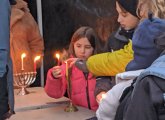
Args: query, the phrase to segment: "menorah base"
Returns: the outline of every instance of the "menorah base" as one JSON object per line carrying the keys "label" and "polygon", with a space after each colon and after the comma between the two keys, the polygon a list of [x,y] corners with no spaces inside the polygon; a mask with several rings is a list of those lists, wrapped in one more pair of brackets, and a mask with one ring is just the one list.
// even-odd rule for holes
{"label": "menorah base", "polygon": [[27,88],[23,87],[22,87],[17,94],[18,95],[25,95],[30,93],[25,89]]}
{"label": "menorah base", "polygon": [[68,106],[63,110],[66,112],[74,112],[78,111],[78,109],[71,101]]}

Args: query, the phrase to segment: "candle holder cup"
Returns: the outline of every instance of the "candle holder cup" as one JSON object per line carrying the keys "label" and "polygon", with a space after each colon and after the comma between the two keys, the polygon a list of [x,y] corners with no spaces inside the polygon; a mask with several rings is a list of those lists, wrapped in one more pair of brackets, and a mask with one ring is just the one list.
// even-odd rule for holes
{"label": "candle holder cup", "polygon": [[26,72],[22,71],[22,72],[14,74],[15,82],[18,87],[20,87],[20,89],[18,93],[18,95],[25,95],[29,93],[26,88],[32,84],[33,82],[34,84],[34,80],[35,82],[37,72]]}
{"label": "candle holder cup", "polygon": [[78,108],[73,104],[71,100],[70,99],[69,105],[63,110],[66,112],[74,112],[78,111]]}
{"label": "candle holder cup", "polygon": [[65,107],[67,108],[64,109],[65,112],[74,112],[78,111],[78,109],[72,102],[71,96],[69,94],[69,105]]}

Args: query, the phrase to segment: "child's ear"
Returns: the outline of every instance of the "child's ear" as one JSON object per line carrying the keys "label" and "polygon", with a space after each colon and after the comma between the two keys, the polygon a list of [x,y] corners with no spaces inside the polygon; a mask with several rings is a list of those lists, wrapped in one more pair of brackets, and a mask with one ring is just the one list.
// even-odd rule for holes
{"label": "child's ear", "polygon": [[141,2],[140,4],[139,2],[138,9],[138,13],[140,18],[144,18],[148,15],[145,14],[148,13],[147,10],[147,5],[146,4]]}

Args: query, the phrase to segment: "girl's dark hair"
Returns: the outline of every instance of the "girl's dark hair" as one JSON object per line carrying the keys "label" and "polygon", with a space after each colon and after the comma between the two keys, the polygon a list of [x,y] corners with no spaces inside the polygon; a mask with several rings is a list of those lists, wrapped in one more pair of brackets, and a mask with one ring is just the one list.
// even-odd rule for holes
{"label": "girl's dark hair", "polygon": [[96,48],[97,50],[97,45],[99,41],[99,40],[95,32],[91,27],[84,26],[82,27],[81,27],[77,30],[76,30],[71,39],[71,40],[69,48],[69,54],[74,56],[75,57],[74,47],[74,43],[77,41],[82,38],[87,38],[89,41],[94,50],[94,54],[97,52]]}

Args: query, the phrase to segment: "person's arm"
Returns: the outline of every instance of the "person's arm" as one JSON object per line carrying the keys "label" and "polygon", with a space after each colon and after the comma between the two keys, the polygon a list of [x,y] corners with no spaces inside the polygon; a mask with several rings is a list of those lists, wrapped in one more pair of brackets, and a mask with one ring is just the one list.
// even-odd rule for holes
{"label": "person's arm", "polygon": [[124,81],[132,80],[139,76],[141,73],[141,71],[142,73],[144,69],[139,69],[141,70],[129,71],[117,74],[115,79],[116,83],[117,84]]}
{"label": "person's arm", "polygon": [[55,98],[59,98],[63,96],[64,96],[64,95],[66,91],[66,82],[64,70],[65,70],[64,65],[60,66],[62,67],[62,77],[56,78],[54,77],[52,73],[53,69],[54,68],[49,69],[48,74],[47,72],[47,76],[45,88],[45,92],[46,92],[48,96]]}
{"label": "person's arm", "polygon": [[126,44],[124,47],[124,49],[121,49],[117,51],[115,51],[111,53],[111,52],[99,54],[92,56],[87,60],[87,67],[90,72],[97,76],[115,76],[117,73],[124,72],[127,64],[133,59],[133,53],[132,46],[132,42],[130,41],[127,46]]}
{"label": "person's arm", "polygon": [[27,39],[26,39],[28,42],[28,46],[29,46],[32,57],[33,60],[36,56],[41,56],[41,58],[37,63],[37,68],[41,66],[41,62],[43,58],[44,54],[44,42],[42,37],[40,33],[38,25],[31,14],[30,13],[26,11],[24,17],[23,16],[22,21],[23,21],[25,22],[21,22],[26,26],[24,27],[28,29],[25,30],[27,30],[25,34],[27,35]]}
{"label": "person's arm", "polygon": [[119,104],[119,100],[125,88],[129,86],[130,84],[131,86],[132,80],[129,81],[123,82],[122,82],[116,85],[110,90],[106,93],[104,98],[101,101],[99,105],[99,107],[96,112],[96,115],[99,120],[113,120],[115,116],[116,112],[117,109]]}
{"label": "person's arm", "polygon": [[[14,115],[14,100],[13,83],[12,67],[12,63],[10,57],[10,11],[10,5],[9,0],[0,0],[0,82],[1,80],[0,87],[0,96],[1,100],[0,105],[2,109],[1,109],[0,113],[0,117],[1,119],[5,119],[9,118],[13,113]],[[15,0],[11,0],[13,1]]]}
{"label": "person's arm", "polygon": [[44,42],[42,37],[40,33],[38,25],[31,14],[29,12],[25,12],[26,15],[24,16],[27,17],[23,19],[26,21],[24,22],[28,24],[28,29],[29,27],[28,32],[29,34],[27,40],[28,38],[29,46],[32,52],[34,57],[37,55],[42,55],[44,50]]}
{"label": "person's arm", "polygon": [[0,0],[0,77],[2,77],[6,72],[7,71],[6,68],[9,58],[10,42],[9,44],[10,38],[10,31],[9,33],[10,29],[10,5],[8,0]]}
{"label": "person's arm", "polygon": [[108,76],[100,76],[102,77],[97,77],[96,80],[96,84],[94,93],[96,98],[96,101],[99,103],[101,100],[103,96],[103,94],[104,94],[111,89],[114,85],[114,82],[116,81],[112,81],[112,77]]}

